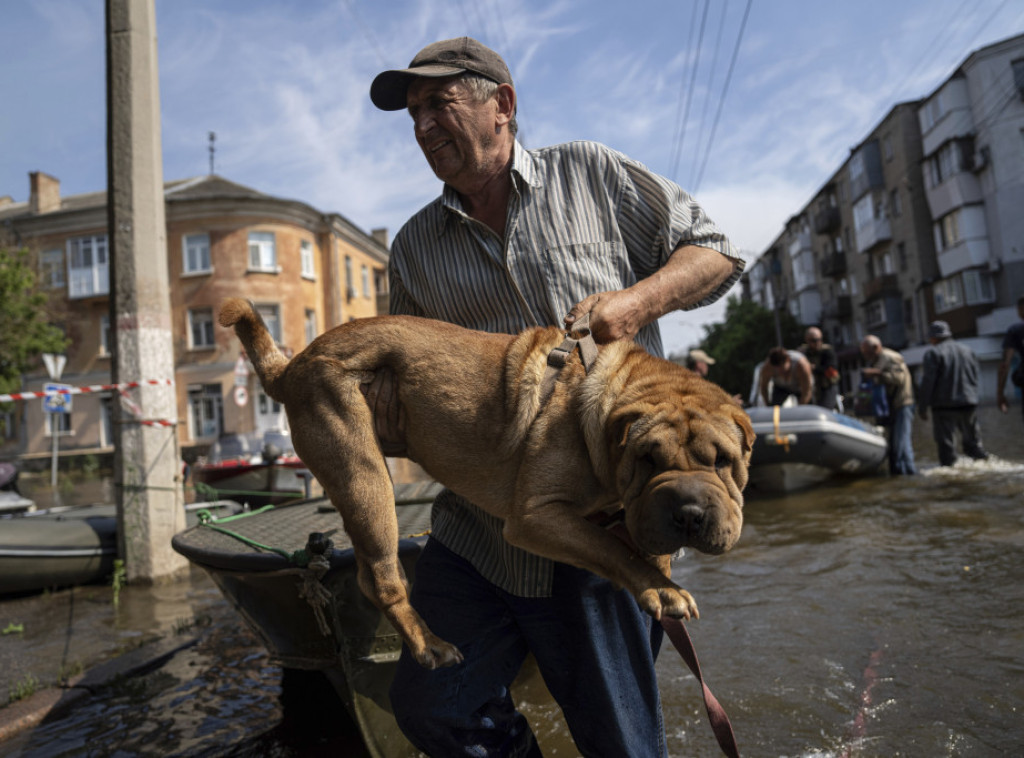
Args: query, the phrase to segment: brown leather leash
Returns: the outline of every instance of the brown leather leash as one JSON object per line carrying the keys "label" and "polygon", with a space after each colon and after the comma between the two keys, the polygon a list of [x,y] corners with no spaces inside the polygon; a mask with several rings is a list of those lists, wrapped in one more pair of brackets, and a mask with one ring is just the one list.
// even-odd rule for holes
{"label": "brown leather leash", "polygon": [[[662,614],[660,622],[666,634],[681,657],[696,678],[702,689],[703,700],[710,724],[723,754],[731,758],[739,758],[739,751],[729,717],[704,680],[694,646],[682,620]],[[587,519],[606,529],[622,541],[636,553],[636,547],[624,523],[625,512],[621,509],[612,514],[600,513],[593,514]]]}

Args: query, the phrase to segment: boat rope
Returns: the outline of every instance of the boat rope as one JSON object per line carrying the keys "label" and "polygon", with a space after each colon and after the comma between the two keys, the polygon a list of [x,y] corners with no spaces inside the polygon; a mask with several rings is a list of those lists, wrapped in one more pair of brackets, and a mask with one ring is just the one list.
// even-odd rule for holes
{"label": "boat rope", "polygon": [[782,445],[787,454],[789,451],[789,435],[780,435],[780,416],[781,406],[775,405],[773,409],[774,442],[778,445]]}
{"label": "boat rope", "polygon": [[331,628],[327,621],[324,611],[329,605],[333,594],[322,584],[321,580],[330,567],[328,555],[334,545],[326,533],[311,533],[305,551],[309,558],[308,565],[302,573],[299,588],[299,597],[305,599],[312,609],[319,629],[323,636],[330,636]]}
{"label": "boat rope", "polygon": [[[219,532],[259,550],[278,554],[294,565],[304,569],[310,564],[311,558],[306,548],[291,552],[281,548],[263,544],[229,529],[223,528],[220,524],[244,518],[248,518],[275,508],[273,505],[268,505],[258,510],[217,519],[210,511],[204,509],[197,512],[200,526]],[[328,537],[335,533],[337,529],[324,533]]]}

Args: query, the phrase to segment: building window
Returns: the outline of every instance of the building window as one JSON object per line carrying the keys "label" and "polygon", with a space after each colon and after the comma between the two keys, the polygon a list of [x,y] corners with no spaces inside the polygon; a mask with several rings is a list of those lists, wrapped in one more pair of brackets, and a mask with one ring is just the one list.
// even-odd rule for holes
{"label": "building window", "polygon": [[46,437],[52,437],[55,428],[58,437],[63,436],[72,436],[71,412],[65,413],[50,413],[44,414],[50,417],[46,421],[44,433]]}
{"label": "building window", "polygon": [[278,269],[276,256],[275,238],[273,232],[249,232],[248,238],[249,260],[249,269],[255,271],[277,273]]}
{"label": "building window", "polygon": [[953,140],[943,145],[937,152],[924,160],[925,174],[929,188],[934,188],[948,180],[956,174],[972,170],[974,166],[974,141],[972,136]]}
{"label": "building window", "polygon": [[362,265],[361,272],[363,295],[366,298],[370,298],[372,294],[370,284],[369,269],[366,265]]}
{"label": "building window", "polygon": [[894,152],[892,142],[891,135],[886,135],[883,139],[883,154],[887,162],[892,160],[894,156]]}
{"label": "building window", "polygon": [[902,216],[902,200],[898,188],[891,191],[890,199],[891,213],[893,217],[898,218]]}
{"label": "building window", "polygon": [[855,226],[858,232],[873,225],[875,218],[875,207],[873,198],[869,193],[859,200],[853,207],[853,213]]}
{"label": "building window", "polygon": [[111,356],[111,337],[109,313],[103,313],[100,318],[99,345],[99,356]]}
{"label": "building window", "polygon": [[866,323],[870,329],[883,324],[886,320],[885,315],[884,300],[876,300],[869,303],[865,306],[865,313]]}
{"label": "building window", "polygon": [[897,259],[900,272],[906,272],[908,269],[908,262],[905,243],[899,242],[897,245]]}
{"label": "building window", "polygon": [[109,293],[109,266],[107,240],[106,235],[70,239],[68,242],[69,298],[80,298],[98,295],[105,295]]}
{"label": "building window", "polygon": [[301,275],[306,278],[311,279],[315,278],[315,271],[312,241],[304,240],[300,244],[300,255]]}
{"label": "building window", "polygon": [[40,256],[40,283],[43,288],[52,289],[63,288],[66,284],[65,272],[64,251],[59,249],[43,251]]}
{"label": "building window", "polygon": [[1024,58],[1020,58],[1011,61],[1011,66],[1013,74],[1014,82],[1016,88],[1019,96],[1024,100]]}
{"label": "building window", "polygon": [[212,309],[204,308],[202,309],[189,309],[188,314],[190,345],[190,349],[198,349],[211,348],[215,346],[214,335],[214,323]]}
{"label": "building window", "polygon": [[282,334],[279,305],[257,305],[256,309],[262,318],[266,325],[268,330],[273,338],[278,344],[282,344]]}
{"label": "building window", "polygon": [[184,235],[183,240],[183,259],[184,273],[205,273],[211,271],[209,234],[200,234]]}
{"label": "building window", "polygon": [[935,309],[936,313],[943,313],[960,307],[964,304],[961,286],[961,282],[959,277],[954,277],[940,281],[933,286],[933,296]]}
{"label": "building window", "polygon": [[316,314],[314,310],[308,309],[305,312],[305,318],[304,322],[305,330],[305,337],[307,345],[315,339],[317,335],[317,331]]}
{"label": "building window", "polygon": [[935,241],[937,249],[940,252],[951,248],[957,245],[960,241],[960,231],[959,227],[960,213],[960,209],[956,209],[942,217],[935,225]]}
{"label": "building window", "polygon": [[914,314],[914,306],[912,298],[906,298],[903,302],[903,316],[904,324],[909,327],[913,326],[915,321]]}
{"label": "building window", "polygon": [[9,440],[15,439],[17,434],[15,426],[15,415],[13,410],[4,410],[0,409],[0,439]]}
{"label": "building window", "polygon": [[345,256],[346,297],[350,299],[355,297],[356,293],[354,285],[354,277],[352,260],[350,256]]}
{"label": "building window", "polygon": [[968,270],[961,273],[966,305],[973,305],[986,304],[995,302],[995,295],[990,273],[984,271],[976,270]]}
{"label": "building window", "polygon": [[193,439],[208,438],[216,438],[222,434],[223,426],[223,411],[220,384],[206,384],[204,385],[190,385],[188,391],[190,435]]}

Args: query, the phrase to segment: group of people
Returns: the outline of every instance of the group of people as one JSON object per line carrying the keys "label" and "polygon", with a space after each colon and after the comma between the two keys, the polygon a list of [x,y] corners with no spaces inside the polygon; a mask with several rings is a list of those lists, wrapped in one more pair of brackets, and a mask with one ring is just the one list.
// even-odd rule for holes
{"label": "group of people", "polygon": [[782,347],[773,347],[758,372],[758,394],[766,405],[783,405],[792,395],[799,404],[813,404],[832,410],[841,410],[839,396],[840,376],[836,354],[832,346],[824,342],[821,330],[816,327],[809,327],[805,333],[805,342],[796,350],[788,350]]}
{"label": "group of people", "polygon": [[[929,325],[929,347],[923,355],[920,381],[916,389],[911,372],[900,352],[884,346],[876,335],[868,335],[861,341],[860,351],[865,363],[860,373],[866,382],[880,387],[885,396],[886,415],[881,421],[887,428],[889,443],[889,469],[893,475],[917,474],[912,443],[912,426],[915,408],[922,421],[930,420],[941,466],[952,466],[958,458],[957,438],[964,455],[976,460],[986,459],[988,455],[983,446],[977,410],[980,397],[981,370],[977,356],[969,347],[956,341],[947,322],[938,319]],[[836,408],[839,375],[833,349],[822,342],[820,330],[813,327],[805,334],[805,343],[798,350],[772,349],[760,371],[759,394],[767,405],[783,404],[791,395],[801,404],[815,404],[830,408]],[[1020,321],[1009,328],[1004,338],[996,396],[998,408],[1005,413],[1009,404],[1004,391],[1007,377],[1017,386],[1024,386],[1024,299],[1022,295],[1016,304]],[[1019,357],[1018,368],[1011,374],[1015,354]]]}

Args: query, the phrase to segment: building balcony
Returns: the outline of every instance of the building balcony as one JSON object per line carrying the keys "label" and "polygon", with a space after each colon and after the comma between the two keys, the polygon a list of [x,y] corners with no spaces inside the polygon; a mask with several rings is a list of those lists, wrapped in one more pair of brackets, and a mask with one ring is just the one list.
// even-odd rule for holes
{"label": "building balcony", "polygon": [[857,247],[858,252],[862,253],[866,252],[881,243],[890,241],[892,237],[890,223],[887,217],[873,219],[864,225],[856,228],[855,234]]}
{"label": "building balcony", "polygon": [[838,252],[824,257],[820,264],[822,277],[836,278],[840,278],[846,274],[847,270],[847,263],[845,253]]}
{"label": "building balcony", "polygon": [[926,189],[927,202],[933,219],[939,219],[956,209],[968,205],[983,202],[983,195],[980,182],[975,174],[967,171],[961,171],[935,187]]}
{"label": "building balcony", "polygon": [[938,263],[941,275],[945,278],[966,269],[990,265],[990,257],[989,242],[987,237],[962,240],[954,246],[938,253]]}
{"label": "building balcony", "polygon": [[852,317],[853,312],[852,299],[850,295],[841,295],[826,304],[823,310],[823,316],[828,319],[835,320],[843,320]]}
{"label": "building balcony", "polygon": [[896,274],[886,274],[869,280],[865,283],[864,290],[864,299],[868,301],[884,295],[893,294],[899,294],[898,280]]}
{"label": "building balcony", "polygon": [[812,250],[811,241],[811,235],[809,231],[799,231],[792,235],[788,247],[788,252],[791,258],[795,258],[804,252]]}
{"label": "building balcony", "polygon": [[829,234],[838,230],[841,225],[840,210],[836,207],[830,207],[814,214],[813,219],[813,225],[815,233],[821,235]]}

